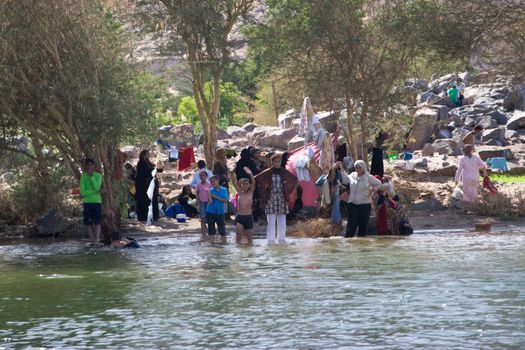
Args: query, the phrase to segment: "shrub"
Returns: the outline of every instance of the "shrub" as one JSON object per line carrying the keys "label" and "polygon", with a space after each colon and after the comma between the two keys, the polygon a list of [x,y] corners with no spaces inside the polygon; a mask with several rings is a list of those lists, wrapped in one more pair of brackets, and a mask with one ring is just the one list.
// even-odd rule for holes
{"label": "shrub", "polygon": [[52,209],[60,209],[64,208],[66,202],[64,200],[66,194],[71,188],[71,178],[67,173],[64,167],[60,166],[51,170],[48,176],[44,178],[38,175],[36,170],[31,168],[25,172],[20,176],[12,187],[9,200],[19,219],[26,222],[34,219],[38,217]]}
{"label": "shrub", "polygon": [[464,209],[472,212],[477,215],[484,216],[493,216],[508,219],[514,218],[518,215],[516,206],[513,203],[510,197],[503,193],[499,192],[494,195],[492,195],[485,191],[482,191],[479,201],[470,203],[465,201],[464,205]]}
{"label": "shrub", "polygon": [[525,192],[520,191],[515,194],[516,207],[517,215],[523,217],[525,217]]}

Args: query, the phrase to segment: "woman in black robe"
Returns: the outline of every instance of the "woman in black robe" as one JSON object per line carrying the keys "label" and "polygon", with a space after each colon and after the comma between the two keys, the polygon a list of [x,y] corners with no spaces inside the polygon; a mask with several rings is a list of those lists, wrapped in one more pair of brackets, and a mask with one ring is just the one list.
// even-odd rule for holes
{"label": "woman in black robe", "polygon": [[252,157],[250,148],[246,148],[241,151],[239,160],[236,165],[235,170],[236,175],[237,179],[245,178],[250,179],[250,176],[244,171],[244,167],[248,167],[251,171],[254,176],[258,174],[259,172],[256,164]]}
{"label": "woman in black robe", "polygon": [[189,185],[185,185],[182,189],[182,190],[178,197],[178,202],[183,206],[186,211],[186,212],[189,217],[194,217],[198,214],[198,210],[188,202],[191,200],[195,200],[196,199],[196,195],[192,193],[192,187]]}
{"label": "woman in black robe", "polygon": [[[153,202],[152,208],[153,214],[153,220],[157,220],[159,216],[158,198],[159,194],[159,183],[157,178],[155,176],[155,184],[152,201],[146,194],[152,178],[151,172],[155,169],[155,165],[149,160],[149,150],[143,150],[140,154],[136,169],[136,177],[135,182],[136,192],[135,196],[136,204],[137,217],[139,221],[147,221],[148,209],[151,202]],[[162,172],[162,168],[157,165],[157,172]]]}

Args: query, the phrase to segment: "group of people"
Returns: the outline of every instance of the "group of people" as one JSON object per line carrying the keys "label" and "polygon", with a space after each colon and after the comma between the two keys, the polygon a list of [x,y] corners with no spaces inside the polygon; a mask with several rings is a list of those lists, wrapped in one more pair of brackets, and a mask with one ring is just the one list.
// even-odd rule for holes
{"label": "group of people", "polygon": [[198,214],[201,221],[201,233],[203,237],[215,237],[218,232],[222,241],[226,239],[225,222],[230,213],[230,205],[229,183],[231,182],[236,191],[235,202],[236,215],[235,219],[236,233],[236,243],[252,245],[254,223],[260,216],[261,208],[265,212],[267,219],[267,235],[269,244],[285,243],[286,227],[286,216],[289,212],[294,192],[298,186],[297,178],[283,167],[283,156],[279,154],[273,154],[270,158],[271,166],[267,167],[258,149],[250,147],[242,150],[240,159],[233,170],[228,169],[222,148],[216,151],[216,160],[212,171],[208,170],[204,161],[198,161],[198,169],[194,176],[190,185],[184,187],[183,194],[189,195],[194,188],[198,202]]}
{"label": "group of people", "polygon": [[[217,232],[225,240],[225,217],[229,219],[229,181],[233,184],[237,194],[233,199],[236,209],[235,225],[237,233],[236,242],[252,244],[254,221],[261,216],[260,209],[265,212],[267,224],[267,239],[269,244],[286,243],[286,219],[292,208],[297,208],[299,182],[296,176],[286,169],[287,154],[274,154],[269,157],[269,165],[260,155],[260,151],[251,146],[241,151],[241,156],[234,169],[230,171],[223,163],[215,164],[212,171],[208,170],[204,161],[198,161],[198,169],[189,185],[184,186],[178,202],[186,208],[189,215],[200,215],[202,236],[215,237]],[[366,236],[368,229],[368,224],[372,209],[376,211],[379,234],[408,234],[412,233],[408,218],[388,176],[381,178],[371,176],[364,161],[358,159],[348,173],[340,160],[334,164],[332,171],[337,173],[347,195],[342,197],[348,216],[345,237]],[[221,162],[222,151],[219,149],[217,162]],[[188,203],[196,198],[197,202]]]}
{"label": "group of people", "polygon": [[465,85],[462,79],[458,77],[455,82],[452,83],[447,91],[447,95],[450,99],[455,105],[455,106],[459,107],[463,105],[464,95]]}
{"label": "group of people", "polygon": [[[230,218],[232,201],[235,209],[236,242],[240,244],[252,244],[254,223],[265,214],[267,225],[267,239],[269,244],[286,243],[286,219],[297,199],[299,182],[296,176],[286,169],[287,153],[274,153],[270,156],[263,157],[260,150],[249,146],[242,151],[234,169],[228,169],[224,150],[220,149],[216,151],[213,170],[209,170],[202,159],[197,162],[198,168],[190,183],[184,186],[178,198],[179,204],[183,206],[188,216],[198,216],[201,223],[201,233],[203,237],[226,239],[226,220]],[[369,220],[372,209],[376,210],[379,234],[398,233],[399,219],[402,207],[388,177],[380,178],[371,176],[364,161],[358,160],[353,165],[352,169],[345,168],[340,161],[334,163],[332,170],[338,173],[341,185],[346,188],[346,197],[342,197],[348,216],[345,237],[362,236],[367,234]],[[153,220],[159,219],[159,182],[155,174],[164,170],[162,162],[152,163],[149,150],[142,150],[136,168],[127,163],[125,166],[135,199],[134,203],[137,220],[146,222],[149,209]],[[100,191],[102,176],[94,171],[94,162],[88,158],[85,164],[86,168],[81,178],[81,195],[84,200],[84,224],[89,227],[90,237],[94,243],[100,239],[101,204]],[[231,202],[229,190],[231,181],[236,193]],[[127,243],[120,239],[117,245]]]}

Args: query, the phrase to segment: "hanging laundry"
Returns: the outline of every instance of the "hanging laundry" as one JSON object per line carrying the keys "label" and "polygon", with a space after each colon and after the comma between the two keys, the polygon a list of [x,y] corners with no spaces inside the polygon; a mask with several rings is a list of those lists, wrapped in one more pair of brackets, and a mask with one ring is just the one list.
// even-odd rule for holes
{"label": "hanging laundry", "polygon": [[183,148],[184,147],[179,148],[179,164],[178,169],[179,171],[183,171],[189,168],[195,163],[195,159],[194,150],[193,146],[189,146],[191,147]]}

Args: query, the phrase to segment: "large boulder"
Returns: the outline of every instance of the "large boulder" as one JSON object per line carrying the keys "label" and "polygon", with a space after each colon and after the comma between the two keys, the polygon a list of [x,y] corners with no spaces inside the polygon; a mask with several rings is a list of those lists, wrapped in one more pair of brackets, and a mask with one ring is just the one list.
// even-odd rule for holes
{"label": "large boulder", "polygon": [[437,109],[438,113],[438,120],[441,121],[448,121],[451,117],[449,114],[449,113],[451,109],[449,106],[445,105],[433,105],[432,108]]}
{"label": "large boulder", "polygon": [[525,129],[525,111],[515,111],[512,117],[508,120],[507,125],[507,129],[510,130]]}
{"label": "large boulder", "polygon": [[288,142],[297,134],[297,130],[293,128],[288,128],[290,129],[279,130],[269,133],[261,137],[258,144],[262,147],[276,148],[284,150],[288,149]]}
{"label": "large boulder", "polygon": [[435,197],[431,197],[424,200],[420,201],[414,203],[410,206],[412,210],[417,211],[433,211],[444,210],[445,208],[439,200],[438,201]]}
{"label": "large boulder", "polygon": [[498,124],[490,115],[485,115],[476,119],[475,123],[476,125],[480,125],[484,128],[482,129],[489,129],[496,128]]}
{"label": "large boulder", "polygon": [[258,126],[249,133],[247,134],[247,138],[250,143],[254,146],[260,146],[260,139],[270,134],[278,131],[282,129],[277,127],[267,126]]}
{"label": "large boulder", "polygon": [[299,114],[293,108],[278,116],[278,123],[280,128],[284,129],[291,128],[293,120],[299,118]]}
{"label": "large boulder", "polygon": [[441,139],[448,138],[452,138],[452,133],[450,128],[445,126],[438,129],[435,134],[435,139]]}
{"label": "large boulder", "polygon": [[436,168],[433,168],[430,172],[432,175],[437,176],[441,176],[452,177],[456,174],[457,170],[457,165],[455,164],[451,164],[447,162],[443,162],[441,166]]}
{"label": "large boulder", "polygon": [[239,138],[233,140],[229,143],[230,147],[234,147],[241,148],[247,147],[249,144],[248,140],[244,138]]}
{"label": "large boulder", "polygon": [[513,130],[506,130],[505,134],[505,138],[509,140],[519,139],[520,135],[517,131]]}
{"label": "large boulder", "polygon": [[304,137],[299,137],[301,136],[296,135],[288,142],[287,149],[290,151],[294,150],[300,147],[304,146]]}
{"label": "large boulder", "polygon": [[445,91],[452,82],[457,79],[457,75],[453,74],[449,74],[444,76],[443,76],[430,82],[429,87],[431,92],[438,95]]}
{"label": "large boulder", "polygon": [[512,89],[503,100],[503,106],[506,111],[512,111],[516,109],[521,110],[525,110],[525,84],[523,85],[515,85]]}
{"label": "large boulder", "polygon": [[454,139],[448,138],[450,139],[439,139],[434,141],[433,145],[435,152],[442,155],[444,154],[454,156],[461,154],[461,151],[458,142],[457,143]]}
{"label": "large boulder", "polygon": [[428,81],[424,79],[418,79],[412,78],[414,79],[409,79],[405,81],[405,87],[409,87],[419,91],[424,91],[428,89]]}
{"label": "large boulder", "polygon": [[70,226],[64,217],[61,216],[57,211],[53,210],[39,218],[36,222],[37,231],[39,236],[44,237],[54,236],[60,233],[66,232]]}
{"label": "large boulder", "polygon": [[442,97],[430,91],[424,91],[426,92],[419,93],[417,96],[417,103],[420,104],[427,103],[432,104],[442,99]]}
{"label": "large boulder", "polygon": [[481,137],[481,142],[486,143],[490,141],[497,141],[502,143],[505,142],[505,135],[506,129],[503,125],[502,127],[499,127],[491,129],[487,129],[483,130]]}
{"label": "large boulder", "polygon": [[475,101],[481,98],[486,97],[490,97],[490,93],[491,91],[490,87],[486,86],[481,86],[477,85],[479,86],[474,86],[466,87],[464,93],[464,101],[463,101],[465,105],[479,104],[480,103],[475,103]]}
{"label": "large boulder", "polygon": [[495,120],[498,125],[506,125],[508,121],[508,118],[506,114],[501,111],[497,109],[486,114],[490,116],[491,116],[493,120]]}
{"label": "large boulder", "polygon": [[477,97],[473,102],[473,105],[490,105],[495,103],[496,101],[497,100],[493,98],[488,96]]}
{"label": "large boulder", "polygon": [[500,149],[496,150],[482,150],[478,151],[478,154],[481,159],[485,161],[485,160],[489,158],[502,157],[506,157],[507,154],[505,149]]}
{"label": "large boulder", "polygon": [[242,128],[247,132],[251,132],[255,130],[258,126],[257,124],[252,123],[249,123],[245,124]]}
{"label": "large boulder", "polygon": [[194,129],[194,125],[190,123],[186,123],[169,127],[164,127],[161,129],[159,129],[160,137],[171,145],[174,145],[178,147],[184,147],[194,143],[195,137]]}
{"label": "large boulder", "polygon": [[434,155],[435,151],[433,144],[427,143],[423,146],[421,153],[422,156],[425,157],[431,157]]}
{"label": "large boulder", "polygon": [[416,111],[413,124],[408,138],[406,148],[410,151],[414,151],[422,148],[424,144],[430,141],[430,137],[432,136],[435,125],[438,118],[438,111],[435,109],[427,107],[424,107]]}
{"label": "large boulder", "polygon": [[241,138],[246,136],[247,132],[246,130],[240,127],[236,126],[229,126],[226,131],[231,137],[236,138]]}
{"label": "large boulder", "polygon": [[131,146],[124,146],[119,149],[128,156],[128,160],[138,158],[141,150],[139,147]]}
{"label": "large boulder", "polygon": [[231,135],[226,131],[220,128],[217,128],[216,130],[217,140],[227,140],[231,138]]}
{"label": "large boulder", "polygon": [[339,118],[339,114],[338,112],[330,111],[323,111],[325,112],[320,112],[316,114],[319,119],[321,126],[325,129],[330,133],[331,133],[335,132],[336,128]]}

